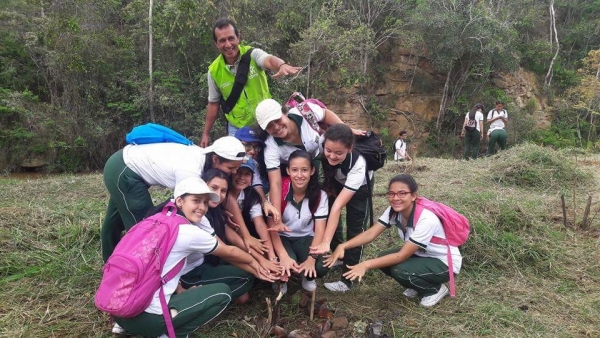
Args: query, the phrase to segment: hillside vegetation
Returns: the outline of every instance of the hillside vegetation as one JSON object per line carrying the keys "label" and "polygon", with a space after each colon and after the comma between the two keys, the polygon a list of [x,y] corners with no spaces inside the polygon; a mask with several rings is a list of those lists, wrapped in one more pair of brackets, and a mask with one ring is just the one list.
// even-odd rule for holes
{"label": "hillside vegetation", "polygon": [[[0,172],[13,172],[28,166],[43,165],[50,172],[82,172],[101,169],[109,156],[123,146],[124,135],[135,125],[151,121],[168,125],[197,141],[203,129],[208,92],[206,74],[208,65],[218,54],[212,38],[212,23],[224,15],[237,21],[243,42],[268,51],[303,69],[299,76],[268,82],[275,99],[285,101],[294,90],[320,99],[344,113],[361,114],[362,128],[372,128],[392,140],[400,128],[411,129],[411,137],[420,138],[421,153],[450,157],[457,153],[459,131],[466,111],[479,101],[490,107],[495,100],[505,100],[513,123],[507,128],[513,145],[526,140],[545,145],[600,150],[597,130],[600,107],[600,2],[585,0],[514,0],[492,1],[452,0],[333,0],[290,1],[286,0],[180,0],[174,1],[118,0],[3,0],[0,5]],[[540,87],[528,93],[516,79],[524,69]],[[549,127],[544,130],[532,130],[534,112],[541,112]],[[211,131],[213,139],[224,134],[224,117]],[[499,83],[508,81],[511,92]]]}
{"label": "hillside vegetation", "polygon": [[[399,172],[411,172],[419,183],[421,195],[450,205],[468,217],[472,227],[472,235],[462,250],[464,257],[463,270],[457,278],[457,295],[455,299],[446,298],[436,307],[427,309],[402,296],[402,288],[378,271],[370,271],[356,289],[344,295],[329,293],[318,281],[317,298],[325,298],[336,311],[335,316],[345,316],[351,321],[344,337],[362,337],[360,328],[377,320],[383,323],[383,332],[390,337],[491,336],[595,337],[600,335],[600,271],[598,187],[600,158],[524,144],[510,149],[495,156],[474,161],[416,158],[414,166],[403,166],[391,162],[376,173],[375,203],[377,217],[386,207],[385,192],[389,178]],[[63,175],[34,180],[0,179],[0,295],[0,337],[111,337],[108,317],[94,308],[93,296],[101,275],[99,231],[108,197],[100,174],[85,175]],[[265,297],[274,297],[270,286],[261,286],[252,292],[250,304],[233,307],[191,337],[261,337],[257,318],[266,316]],[[312,321],[298,308],[299,295],[285,296],[281,308],[280,324],[290,331],[299,327],[317,327],[323,319]],[[399,239],[394,230],[388,230],[381,238],[367,247],[366,257],[371,257],[381,250],[398,245]],[[588,194],[593,197],[587,224],[582,224]],[[152,188],[157,202],[169,196],[169,191]],[[567,227],[563,223],[561,197],[564,193],[567,210]],[[324,279],[338,277],[335,271]]]}

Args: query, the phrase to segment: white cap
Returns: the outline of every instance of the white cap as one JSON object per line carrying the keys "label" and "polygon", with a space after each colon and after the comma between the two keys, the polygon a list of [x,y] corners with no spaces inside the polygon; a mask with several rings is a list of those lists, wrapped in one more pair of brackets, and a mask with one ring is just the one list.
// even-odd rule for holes
{"label": "white cap", "polygon": [[218,139],[211,145],[208,147],[204,148],[204,152],[207,153],[214,152],[219,156],[228,160],[243,160],[246,155],[245,148],[241,141],[236,138],[232,136],[226,136]]}
{"label": "white cap", "polygon": [[265,99],[258,104],[256,108],[256,119],[258,123],[263,130],[266,130],[267,126],[270,122],[278,119],[283,116],[282,107],[278,102],[272,99]]}
{"label": "white cap", "polygon": [[199,177],[195,177],[191,176],[193,177],[188,177],[178,182],[177,183],[174,190],[174,197],[175,199],[185,194],[208,194],[211,201],[216,202],[220,202],[220,196],[216,193],[212,192],[206,183]]}

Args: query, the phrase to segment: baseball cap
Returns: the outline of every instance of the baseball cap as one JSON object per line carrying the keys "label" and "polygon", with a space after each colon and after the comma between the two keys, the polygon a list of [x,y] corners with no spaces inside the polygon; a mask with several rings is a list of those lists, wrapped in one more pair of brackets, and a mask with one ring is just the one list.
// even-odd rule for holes
{"label": "baseball cap", "polygon": [[235,136],[238,139],[243,142],[250,142],[259,143],[264,146],[264,142],[260,139],[258,137],[257,133],[251,128],[247,126],[241,128],[236,131]]}
{"label": "baseball cap", "polygon": [[279,119],[283,116],[282,107],[278,102],[272,99],[265,99],[258,104],[256,108],[256,118],[258,123],[263,130],[265,130],[269,122]]}
{"label": "baseball cap", "polygon": [[253,172],[254,174],[256,171],[256,161],[252,160],[254,159],[249,158],[249,159],[241,164],[238,170],[242,168],[246,168]]}
{"label": "baseball cap", "polygon": [[211,191],[207,184],[199,177],[195,177],[191,176],[193,177],[188,177],[178,182],[177,183],[174,190],[174,197],[175,199],[185,194],[208,194],[211,201],[216,202],[220,202],[220,196],[217,194]]}
{"label": "baseball cap", "polygon": [[232,136],[226,136],[218,139],[211,145],[203,149],[205,153],[215,152],[219,156],[228,160],[242,160],[246,157],[245,148],[241,142],[241,141],[236,138]]}

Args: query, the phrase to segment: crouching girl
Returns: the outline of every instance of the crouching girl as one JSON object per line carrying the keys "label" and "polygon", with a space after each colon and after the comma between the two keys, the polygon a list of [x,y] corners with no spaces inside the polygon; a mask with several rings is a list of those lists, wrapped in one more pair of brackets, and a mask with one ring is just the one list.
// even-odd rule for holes
{"label": "crouching girl", "polygon": [[[407,174],[401,174],[392,178],[388,187],[387,197],[390,205],[379,219],[378,223],[363,233],[339,245],[325,261],[325,266],[332,266],[339,258],[343,258],[346,250],[372,242],[386,229],[395,226],[404,242],[401,248],[391,249],[380,253],[379,257],[367,260],[352,266],[348,266],[349,270],[344,273],[344,277],[350,280],[361,280],[367,270],[377,268],[406,288],[403,294],[408,298],[421,297],[420,304],[426,307],[433,306],[448,294],[448,288],[443,284],[449,281],[449,271],[447,257],[447,245],[438,243],[433,238],[446,239],[446,234],[439,218],[431,211],[423,209],[418,219],[414,217],[418,186],[413,177]],[[453,270],[453,274],[458,274],[461,268],[462,258],[458,247],[450,246]]]}
{"label": "crouching girl", "polygon": [[[220,200],[219,196],[211,191],[203,180],[197,177],[189,177],[177,183],[174,193],[174,202],[177,208],[177,212],[185,216],[187,222],[180,224],[177,238],[167,258],[162,271],[163,276],[173,269],[182,259],[195,255],[201,260],[203,255],[212,254],[227,260],[259,278],[272,281],[251,256],[238,248],[221,244],[207,232],[196,226],[201,220],[208,208],[209,201],[216,202]],[[185,265],[182,270],[162,287],[171,314],[172,322],[177,337],[185,337],[199,327],[213,319],[223,311],[231,300],[231,290],[228,285],[216,282],[192,289],[180,294],[175,294],[179,278],[185,269]],[[167,330],[159,297],[160,290],[156,290],[152,302],[146,310],[134,318],[114,318],[118,325],[130,333],[145,336],[155,336],[164,335]]]}

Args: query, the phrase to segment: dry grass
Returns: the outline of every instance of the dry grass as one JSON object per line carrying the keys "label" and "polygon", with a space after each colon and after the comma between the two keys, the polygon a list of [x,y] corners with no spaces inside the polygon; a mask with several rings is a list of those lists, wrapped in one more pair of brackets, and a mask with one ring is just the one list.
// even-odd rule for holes
{"label": "dry grass", "polygon": [[[465,258],[462,271],[457,280],[457,298],[444,300],[431,310],[401,296],[402,288],[378,271],[370,271],[359,286],[347,294],[333,294],[319,286],[317,298],[326,298],[338,316],[346,316],[351,323],[345,337],[361,337],[361,327],[378,320],[384,324],[383,330],[389,337],[478,336],[539,336],[572,337],[600,335],[600,279],[599,220],[595,217],[588,232],[577,229],[589,193],[598,201],[598,156],[575,156],[525,144],[492,157],[471,162],[425,158],[416,160],[415,167],[404,167],[392,162],[377,172],[375,203],[377,216],[386,208],[384,194],[389,177],[400,172],[411,171],[419,183],[421,194],[452,206],[470,218],[473,230],[469,242],[461,249]],[[73,176],[58,176],[34,180],[0,179],[0,292],[3,297],[0,307],[0,337],[110,337],[108,318],[93,307],[93,295],[100,277],[100,255],[99,232],[107,197],[100,174]],[[273,295],[268,286],[258,286],[250,304],[231,308],[214,322],[201,329],[198,336],[215,337],[258,337],[255,319],[266,315],[265,298]],[[311,323],[298,305],[300,293],[292,293],[299,286],[293,286],[281,305],[281,324],[287,329],[315,327],[320,320]],[[399,245],[398,236],[390,230],[366,249],[366,256],[371,257],[381,250]],[[563,193],[567,196],[569,228],[563,227],[560,197]],[[160,189],[152,189],[158,202],[168,194]],[[334,280],[340,276],[334,269],[324,280]],[[598,206],[594,203],[591,214],[596,217]]]}

